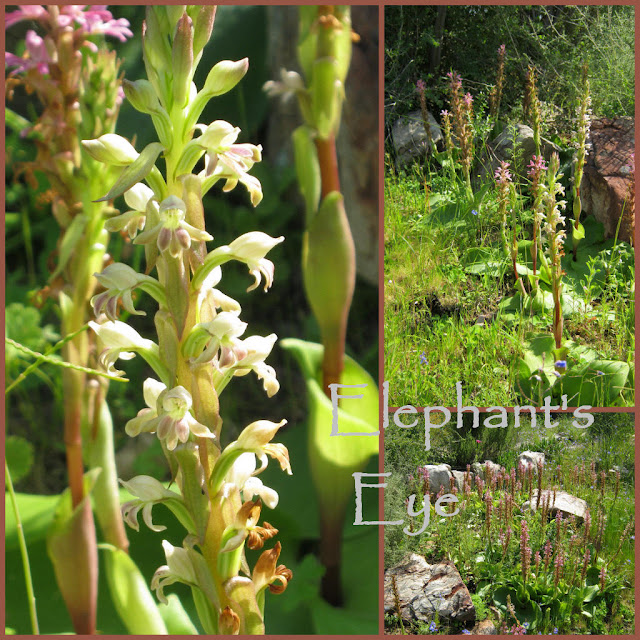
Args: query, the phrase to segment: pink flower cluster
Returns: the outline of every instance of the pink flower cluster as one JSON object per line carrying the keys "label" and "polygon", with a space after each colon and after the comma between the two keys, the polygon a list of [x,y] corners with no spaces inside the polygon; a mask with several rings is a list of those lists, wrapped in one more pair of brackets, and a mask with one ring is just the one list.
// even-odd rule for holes
{"label": "pink flower cluster", "polygon": [[[114,37],[123,42],[134,34],[129,28],[129,23],[125,18],[114,19],[110,11],[106,10],[106,5],[63,5],[55,12],[41,5],[24,5],[5,15],[5,29],[24,20],[33,20],[41,22],[51,30],[60,29],[73,29],[75,37],[81,39],[82,45],[95,52],[98,50],[96,44],[87,39],[88,36],[101,35]],[[7,66],[14,67],[13,74],[35,69],[42,74],[49,74],[49,64],[55,61],[54,53],[43,39],[34,30],[28,30],[25,39],[26,50],[22,57],[5,51],[5,62]]]}

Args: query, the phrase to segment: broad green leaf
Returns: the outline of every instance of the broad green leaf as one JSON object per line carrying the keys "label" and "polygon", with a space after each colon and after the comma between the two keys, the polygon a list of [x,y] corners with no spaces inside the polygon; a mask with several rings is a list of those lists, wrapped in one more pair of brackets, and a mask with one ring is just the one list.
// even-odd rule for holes
{"label": "broad green leaf", "polygon": [[[367,385],[360,388],[338,388],[339,395],[363,396],[361,398],[343,399],[336,413],[333,409],[332,404],[321,388],[321,367],[323,351],[322,345],[289,338],[281,341],[279,345],[293,354],[302,370],[306,382],[309,401],[309,448],[310,464],[315,485],[320,488],[318,497],[323,509],[337,509],[339,505],[344,505],[353,492],[354,482],[352,474],[362,469],[370,457],[378,452],[379,442],[378,389],[372,378],[353,360],[346,355],[341,381],[343,385]],[[337,419],[337,431],[342,434],[353,433],[369,433],[373,435],[331,435],[334,412]]]}
{"label": "broad green leaf", "polygon": [[[46,496],[15,493],[25,538],[31,544],[44,538],[53,519],[59,496]],[[17,526],[9,500],[8,494],[5,494],[5,542],[6,550],[17,549],[19,544]]]}
{"label": "broad green leaf", "polygon": [[176,594],[167,594],[167,604],[159,604],[158,609],[166,625],[169,635],[198,635],[198,631],[185,610],[180,600]]}
{"label": "broad green leaf", "polygon": [[612,405],[620,398],[620,394],[625,389],[630,369],[628,364],[620,361],[602,360],[595,360],[575,367],[571,367],[561,381],[561,389],[569,396],[570,404],[576,404],[596,406],[600,407]]}
{"label": "broad green leaf", "polygon": [[572,224],[572,238],[574,242],[582,240],[585,236],[585,230],[584,226],[580,223],[578,223],[578,225],[577,229]]}
{"label": "broad green leaf", "polygon": [[109,583],[111,596],[115,607],[121,619],[125,624],[130,634],[139,635],[166,635],[168,631],[152,595],[149,590],[146,580],[131,557],[123,551],[115,547],[104,545],[107,576]]}

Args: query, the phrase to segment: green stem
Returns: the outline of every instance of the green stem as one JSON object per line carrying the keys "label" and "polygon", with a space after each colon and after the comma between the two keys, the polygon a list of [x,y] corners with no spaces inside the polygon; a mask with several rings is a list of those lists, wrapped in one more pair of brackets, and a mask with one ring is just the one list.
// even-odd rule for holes
{"label": "green stem", "polygon": [[27,547],[18,507],[8,466],[5,457],[5,479],[6,487],[9,493],[14,513],[24,573],[32,631],[33,635],[39,635],[39,627],[37,618],[36,601],[34,593],[29,560]]}

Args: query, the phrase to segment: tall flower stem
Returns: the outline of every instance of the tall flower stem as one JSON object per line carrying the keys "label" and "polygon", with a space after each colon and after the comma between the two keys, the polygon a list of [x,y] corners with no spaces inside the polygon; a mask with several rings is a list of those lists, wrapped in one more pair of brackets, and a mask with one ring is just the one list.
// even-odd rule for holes
{"label": "tall flower stem", "polygon": [[564,195],[564,190],[559,181],[561,174],[559,174],[559,156],[554,152],[550,161],[547,173],[547,184],[544,196],[545,218],[545,228],[547,239],[547,247],[549,258],[549,265],[551,273],[551,284],[554,303],[554,311],[553,332],[557,351],[562,348],[563,318],[561,297],[562,291],[562,278],[563,272],[560,258],[564,255],[564,241],[566,234],[563,227],[565,219],[559,212],[560,208],[564,208],[566,202],[562,200],[557,200],[556,195]]}
{"label": "tall flower stem", "polygon": [[573,260],[577,262],[577,250],[579,242],[584,236],[584,228],[580,222],[581,211],[582,209],[580,191],[586,156],[586,140],[589,132],[591,111],[590,106],[591,100],[590,95],[588,73],[588,67],[585,62],[582,69],[582,78],[581,97],[578,118],[578,145],[573,186],[573,214],[574,218],[572,232],[573,256]]}
{"label": "tall flower stem", "polygon": [[[142,509],[144,522],[158,532],[151,519],[151,506],[164,501],[187,531],[181,549],[163,540],[167,564],[157,570],[150,585],[165,604],[164,588],[177,580],[190,586],[201,623],[207,634],[263,634],[265,590],[281,594],[292,577],[291,571],[277,563],[281,544],[263,552],[248,578],[244,548],[259,549],[279,532],[266,522],[258,526],[263,501],[270,508],[277,506],[278,494],[255,477],[267,465],[267,455],[277,459],[281,468],[291,474],[287,449],[270,441],[284,422],[256,421],[245,428],[234,442],[221,449],[219,399],[233,377],[255,371],[270,397],[280,388],[273,369],[264,362],[276,340],[275,334],[240,339],[248,324],[239,320],[240,304],[215,288],[222,275],[221,265],[232,259],[246,263],[255,282],[248,290],[256,289],[264,278],[266,292],[273,282],[274,265],[263,256],[284,238],[272,238],[261,232],[248,233],[207,253],[206,243],[214,239],[205,229],[203,195],[221,179],[227,192],[241,182],[246,186],[255,207],[263,197],[260,182],[247,172],[261,159],[261,146],[234,143],[241,130],[224,121],[197,124],[209,99],[232,90],[248,70],[248,60],[218,62],[210,71],[200,92],[193,82],[196,67],[213,28],[216,6],[147,6],[142,41],[147,79],[125,83],[125,95],[137,110],[151,115],[159,139],[138,153],[128,141],[117,135],[82,141],[92,157],[108,165],[125,166],[112,188],[98,202],[122,196],[133,210],[107,221],[108,231],[127,230],[134,243],[145,246],[146,274],[121,263],[109,265],[97,277],[107,290],[91,299],[98,322],[89,323],[104,347],[99,360],[108,371],[118,359],[140,354],[148,361],[158,379],[148,378],[143,387],[146,407],[125,424],[126,434],[157,433],[178,491],[166,490],[159,481],[144,475],[122,483],[137,499],[122,506],[127,524],[138,529],[137,512]],[[142,337],[130,326],[116,319],[119,299],[130,314],[136,314],[131,293],[138,286],[159,303],[154,320],[157,342]],[[164,171],[154,165],[161,152],[164,158]],[[205,168],[196,174],[193,169],[202,157]]]}

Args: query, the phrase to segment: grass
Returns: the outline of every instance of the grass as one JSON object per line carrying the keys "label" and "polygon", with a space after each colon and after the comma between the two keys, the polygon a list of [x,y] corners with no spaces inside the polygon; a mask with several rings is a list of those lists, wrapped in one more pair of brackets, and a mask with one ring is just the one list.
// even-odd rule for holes
{"label": "grass", "polygon": [[[489,458],[502,466],[504,475],[515,474],[514,484],[499,476],[481,486],[472,483],[470,488],[458,493],[460,513],[449,518],[437,517],[432,509],[430,524],[420,536],[405,536],[401,526],[385,527],[385,568],[396,564],[413,551],[424,556],[429,563],[452,560],[471,593],[478,621],[491,620],[500,633],[634,634],[634,418],[633,414],[595,414],[595,423],[587,429],[575,429],[569,416],[554,416],[560,424],[552,430],[524,425],[517,429],[511,424],[507,429],[463,428],[460,435],[450,427],[434,432],[431,451],[425,452],[418,432],[390,426],[385,435],[385,470],[391,473],[385,493],[385,520],[408,520],[405,499],[412,493],[421,493],[423,488],[407,477],[418,465],[446,462],[463,471],[472,462]],[[572,518],[555,519],[522,507],[534,495],[538,485],[537,472],[528,473],[516,468],[517,455],[524,450],[543,451],[546,457],[540,483],[542,490],[565,490],[587,502],[591,524]],[[461,633],[461,624],[448,625],[434,617],[435,627],[404,623],[404,633]],[[388,633],[401,633],[397,616],[387,614],[385,621]],[[523,548],[530,548],[527,571],[523,573]],[[512,497],[514,507],[508,514],[503,505]],[[414,531],[422,525],[422,515],[413,519]],[[510,613],[505,596],[509,594],[515,609]],[[556,557],[562,557],[565,563],[556,571]],[[550,555],[545,569],[545,547],[548,543]],[[528,542],[522,543],[523,528],[528,534]],[[604,566],[604,584],[600,575]],[[541,557],[536,567],[536,553]]]}
{"label": "grass", "polygon": [[[518,390],[518,366],[525,353],[526,340],[535,335],[552,335],[553,308],[531,310],[503,307],[515,290],[508,263],[500,249],[500,221],[491,186],[476,189],[476,200],[468,204],[451,182],[435,172],[416,166],[406,173],[397,174],[388,167],[385,183],[385,274],[384,283],[385,379],[390,382],[389,405],[456,405],[455,382],[462,381],[464,402],[478,406],[513,406],[528,398]],[[632,371],[622,391],[607,399],[606,405],[633,405],[634,319],[633,297],[633,250],[628,245],[597,237],[600,232],[592,223],[594,242],[584,249],[580,263],[575,267],[565,257],[565,290],[573,292],[585,312],[571,314],[571,309],[565,308],[565,342],[595,351],[600,359],[627,363]],[[531,213],[526,209],[526,199],[520,195],[521,217],[518,230],[522,239],[530,236]],[[525,248],[519,259],[526,265]]]}

